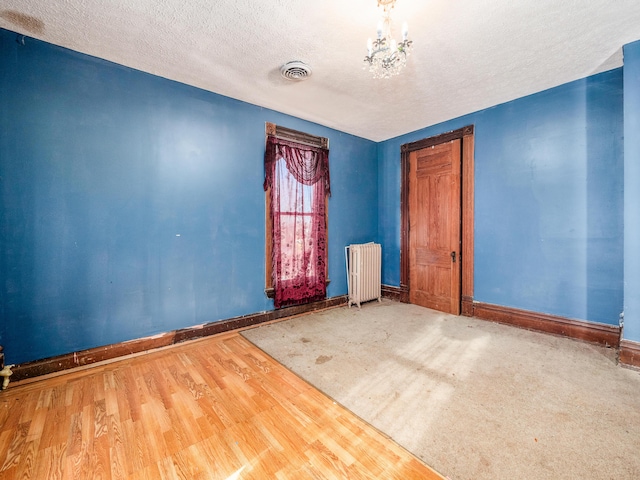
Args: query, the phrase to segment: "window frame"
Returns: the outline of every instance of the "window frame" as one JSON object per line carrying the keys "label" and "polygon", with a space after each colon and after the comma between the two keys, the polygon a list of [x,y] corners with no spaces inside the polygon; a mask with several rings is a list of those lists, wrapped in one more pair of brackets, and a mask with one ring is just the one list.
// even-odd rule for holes
{"label": "window frame", "polygon": [[[272,281],[273,267],[272,257],[273,239],[273,219],[271,215],[271,186],[265,190],[265,293],[268,298],[274,298],[275,292]],[[328,149],[329,147],[329,140],[325,137],[316,136],[284,127],[269,122],[265,122],[265,146],[268,135],[271,135],[281,139]],[[325,237],[326,241],[325,256],[325,283],[327,287],[330,283],[328,261],[328,251],[329,239],[328,216],[329,196],[325,194]]]}

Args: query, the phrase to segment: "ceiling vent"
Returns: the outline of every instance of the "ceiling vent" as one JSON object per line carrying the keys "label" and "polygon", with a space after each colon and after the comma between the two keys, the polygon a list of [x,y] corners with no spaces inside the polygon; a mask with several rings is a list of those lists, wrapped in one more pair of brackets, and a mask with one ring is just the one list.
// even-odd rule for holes
{"label": "ceiling vent", "polygon": [[283,77],[289,80],[298,81],[304,80],[311,76],[312,71],[310,67],[303,62],[299,61],[292,61],[283,65],[280,70]]}

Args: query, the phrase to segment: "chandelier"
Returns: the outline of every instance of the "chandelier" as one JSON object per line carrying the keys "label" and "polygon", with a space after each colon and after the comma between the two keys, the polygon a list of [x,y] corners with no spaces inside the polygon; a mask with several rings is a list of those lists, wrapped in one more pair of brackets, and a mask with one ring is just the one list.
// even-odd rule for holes
{"label": "chandelier", "polygon": [[383,6],[383,11],[382,18],[378,24],[377,33],[377,38],[373,41],[369,38],[367,44],[367,49],[368,53],[364,60],[365,64],[364,68],[369,70],[373,75],[374,78],[387,78],[399,74],[406,64],[406,58],[409,54],[411,49],[412,41],[408,39],[408,28],[406,22],[402,26],[402,41],[398,43],[391,35],[391,11],[395,4],[396,0],[378,0],[378,7]]}

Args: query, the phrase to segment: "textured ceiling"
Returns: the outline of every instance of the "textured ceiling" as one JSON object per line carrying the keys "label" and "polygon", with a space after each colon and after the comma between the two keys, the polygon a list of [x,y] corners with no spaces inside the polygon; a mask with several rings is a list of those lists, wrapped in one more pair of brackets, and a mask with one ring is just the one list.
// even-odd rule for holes
{"label": "textured ceiling", "polygon": [[[0,7],[0,27],[144,71],[289,114],[376,141],[380,141],[622,65],[622,45],[640,39],[640,1],[636,0],[399,0],[392,14],[397,37],[403,20],[407,20],[414,48],[404,72],[396,78],[375,80],[362,68],[367,38],[374,36],[379,13],[374,0],[143,0],[2,0]],[[294,82],[280,78],[279,67],[290,60],[302,60],[310,65],[314,74],[305,82]]]}

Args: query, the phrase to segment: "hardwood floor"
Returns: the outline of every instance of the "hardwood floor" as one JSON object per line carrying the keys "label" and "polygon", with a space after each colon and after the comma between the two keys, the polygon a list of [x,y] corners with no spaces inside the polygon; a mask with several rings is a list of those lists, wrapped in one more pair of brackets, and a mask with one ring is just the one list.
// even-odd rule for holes
{"label": "hardwood floor", "polygon": [[443,479],[409,453],[295,375],[235,332],[175,346],[168,349],[28,384],[13,384],[0,394],[0,479],[269,479],[333,478],[404,479]]}

